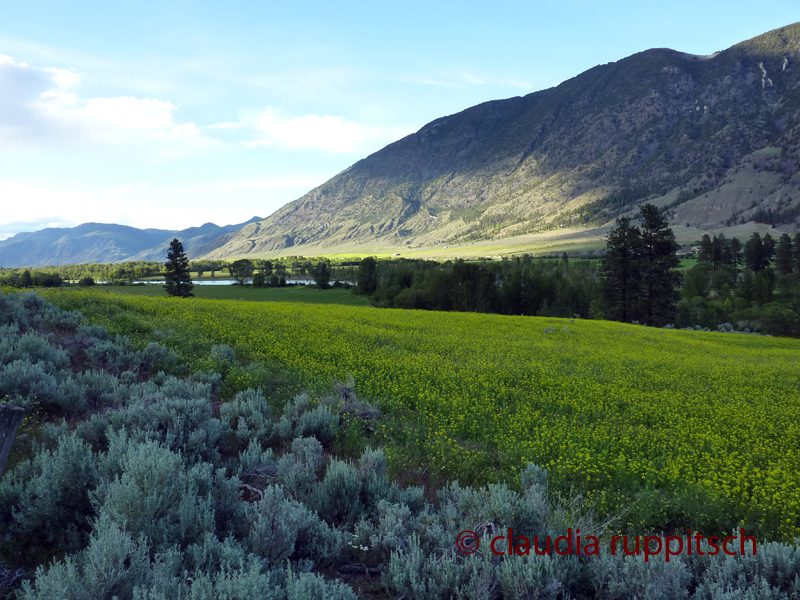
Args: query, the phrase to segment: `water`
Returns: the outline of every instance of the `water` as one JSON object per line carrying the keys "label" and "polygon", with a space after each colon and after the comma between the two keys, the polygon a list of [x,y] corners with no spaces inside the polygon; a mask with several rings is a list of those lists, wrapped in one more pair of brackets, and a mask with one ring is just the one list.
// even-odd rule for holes
{"label": "water", "polygon": [[[193,285],[232,285],[237,283],[237,281],[233,279],[217,279],[213,280],[205,280],[193,281]],[[286,281],[287,284],[304,285],[315,285],[313,280],[290,279]],[[143,284],[163,285],[164,281],[133,281],[134,284],[145,283]],[[355,285],[353,282],[351,285]]]}
{"label": "water", "polygon": [[[237,281],[233,279],[217,279],[213,280],[205,280],[193,281],[193,285],[232,285],[237,283]],[[290,279],[286,281],[287,284],[302,285],[315,285],[313,280]],[[148,280],[146,281],[137,281],[131,282],[134,284],[164,285],[164,280],[158,281]],[[352,285],[357,285],[353,282],[347,282],[343,281],[340,283],[349,283]],[[102,284],[108,282],[102,281],[97,281],[96,284]]]}

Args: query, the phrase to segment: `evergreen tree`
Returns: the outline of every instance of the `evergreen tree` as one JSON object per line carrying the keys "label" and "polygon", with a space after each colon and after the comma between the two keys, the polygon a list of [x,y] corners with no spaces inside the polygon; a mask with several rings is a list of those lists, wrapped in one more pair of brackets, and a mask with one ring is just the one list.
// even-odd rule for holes
{"label": "evergreen tree", "polygon": [[739,239],[734,237],[731,241],[730,246],[731,261],[730,263],[734,268],[738,275],[738,268],[742,263],[742,245]]}
{"label": "evergreen tree", "polygon": [[718,269],[722,261],[723,253],[724,237],[719,237],[715,235],[712,240],[712,249],[711,258],[712,270],[715,271]]}
{"label": "evergreen tree", "polygon": [[603,296],[606,310],[605,315],[607,319],[627,322],[635,318],[641,274],[641,233],[638,227],[631,226],[629,217],[621,217],[617,227],[609,232],[606,249],[600,263],[600,270],[603,277]]}
{"label": "evergreen tree", "polygon": [[168,260],[165,264],[165,287],[167,292],[170,296],[183,297],[193,297],[192,293],[193,285],[190,276],[188,265],[188,259],[185,253],[181,242],[177,239],[172,239],[167,255]]}
{"label": "evergreen tree", "polygon": [[[643,293],[641,319],[649,325],[662,326],[674,320],[676,305],[680,297],[679,286],[682,278],[678,270],[680,260],[676,253],[679,247],[664,215],[653,204],[645,204],[641,209],[642,228],[641,233],[642,273],[641,284]],[[717,254],[715,251],[713,259],[715,268],[717,263]]]}
{"label": "evergreen tree", "polygon": [[780,238],[776,248],[776,268],[781,275],[785,275],[791,273],[793,269],[793,254],[792,241],[789,235],[784,233]]}
{"label": "evergreen tree", "polygon": [[795,234],[793,241],[793,263],[795,271],[800,272],[800,232]]}
{"label": "evergreen tree", "polygon": [[641,207],[642,228],[631,226],[629,218],[620,218],[618,227],[609,233],[606,252],[601,261],[601,273],[603,277],[603,293],[606,309],[606,318],[625,322],[635,320],[659,326],[674,320],[677,302],[681,298],[678,289],[681,277],[677,269],[680,262],[676,254],[678,245],[666,219],[655,205],[646,204]]}
{"label": "evergreen tree", "polygon": [[317,286],[320,290],[325,289],[329,287],[330,277],[330,271],[327,262],[323,260],[318,263],[315,269],[315,282]]}
{"label": "evergreen tree", "polygon": [[698,261],[707,267],[709,267],[713,256],[713,242],[708,234],[704,234],[701,240],[698,256]]}
{"label": "evergreen tree", "polygon": [[357,284],[360,291],[365,294],[371,294],[375,292],[377,288],[377,265],[376,260],[372,257],[365,257],[360,263],[357,280]]}
{"label": "evergreen tree", "polygon": [[767,232],[763,237],[763,252],[765,260],[765,268],[768,266],[775,255],[776,245],[774,238]]}
{"label": "evergreen tree", "polygon": [[755,231],[745,245],[744,251],[747,268],[755,273],[767,267],[769,263],[763,241],[759,233]]}

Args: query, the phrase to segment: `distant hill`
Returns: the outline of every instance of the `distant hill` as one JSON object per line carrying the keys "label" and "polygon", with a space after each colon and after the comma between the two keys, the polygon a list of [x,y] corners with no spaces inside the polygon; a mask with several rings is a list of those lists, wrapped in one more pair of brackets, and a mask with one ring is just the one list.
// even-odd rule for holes
{"label": "distant hill", "polygon": [[126,260],[145,260],[166,261],[166,250],[171,240],[176,237],[182,241],[190,258],[194,249],[205,244],[213,244],[213,239],[237,230],[247,223],[260,220],[255,217],[248,222],[221,227],[209,222],[200,227],[177,231],[157,229],[142,229],[114,224],[86,223],[73,228],[48,228],[35,232],[21,233],[0,242],[0,266],[9,268],[13,267],[118,262]]}
{"label": "distant hill", "polygon": [[666,49],[652,49],[609,64],[597,66],[554,88],[510,99],[487,102],[433,122],[364,159],[262,221],[248,225],[206,256],[210,258],[309,253],[309,249],[375,247],[412,248],[424,245],[498,240],[564,227],[590,228],[607,224],[646,200],[664,207],[672,224],[702,228],[727,227],[752,221],[775,224],[780,230],[797,231],[800,205],[800,23],[767,33],[710,56],[697,56]]}
{"label": "distant hill", "polygon": [[206,223],[199,227],[190,228],[177,232],[171,233],[163,239],[158,246],[140,252],[124,260],[165,261],[168,248],[172,239],[176,237],[181,241],[188,256],[192,259],[200,257],[226,242],[229,235],[239,230],[244,226],[261,220],[261,217],[254,217],[246,222],[232,225],[219,226],[213,223]]}

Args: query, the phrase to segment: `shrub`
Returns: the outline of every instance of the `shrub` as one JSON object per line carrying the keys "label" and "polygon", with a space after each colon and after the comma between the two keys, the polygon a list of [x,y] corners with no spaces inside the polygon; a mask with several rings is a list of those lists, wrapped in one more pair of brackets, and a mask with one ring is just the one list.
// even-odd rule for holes
{"label": "shrub", "polygon": [[20,300],[19,295],[6,294],[0,293],[0,325],[12,325],[22,331],[29,329],[29,321],[28,312]]}
{"label": "shrub", "polygon": [[28,360],[15,360],[0,370],[0,398],[8,396],[11,403],[27,409],[37,400],[45,405],[52,404],[56,397],[58,389],[56,378],[48,372],[47,364],[42,362],[33,363]]}
{"label": "shrub", "polygon": [[[530,555],[515,555],[504,559],[499,565],[496,571],[499,584],[504,598],[515,599],[555,599],[569,596],[581,591],[581,563],[574,557],[548,555],[540,556],[532,552]],[[655,597],[641,594],[640,598],[653,598]],[[638,597],[634,594],[624,596],[626,598]]]}
{"label": "shrub", "polygon": [[357,600],[357,596],[350,587],[343,583],[339,582],[326,582],[321,576],[308,573],[300,573],[296,575],[290,570],[286,587],[287,595],[287,600]]}
{"label": "shrub", "polygon": [[64,351],[51,345],[45,337],[34,333],[27,333],[19,337],[15,345],[16,347],[15,358],[19,359],[28,360],[33,363],[39,362],[43,363],[48,372],[55,375],[60,371],[69,367],[70,363],[69,355]]}
{"label": "shrub", "polygon": [[772,542],[759,545],[755,556],[748,554],[741,556],[708,556],[696,560],[695,569],[698,573],[699,582],[693,598],[697,600],[760,599],[780,599],[800,596],[800,546]]}
{"label": "shrub", "polygon": [[77,311],[63,311],[55,307],[51,306],[44,312],[44,325],[49,329],[60,332],[76,332],[84,320],[83,315]]}
{"label": "shrub", "polygon": [[268,444],[272,438],[273,427],[271,415],[271,409],[267,401],[259,390],[248,389],[237,394],[234,399],[220,405],[220,418],[227,432],[232,433],[236,440],[238,448],[246,447],[253,440],[264,445]]}
{"label": "shrub", "polygon": [[643,554],[630,556],[619,553],[615,556],[606,548],[601,546],[599,556],[594,557],[588,564],[588,576],[599,600],[620,600],[636,597],[657,600],[675,600],[688,597],[688,586],[692,578],[690,571],[680,557],[673,557],[667,563],[660,554],[656,560],[645,561]]}
{"label": "shrub", "polygon": [[96,524],[88,547],[76,556],[69,556],[62,562],[58,562],[47,568],[41,567],[37,568],[35,583],[24,582],[21,598],[25,600],[95,600],[101,598],[130,598],[137,586],[147,583],[150,575],[150,563],[147,544],[142,540],[137,541],[117,523],[105,517],[101,517]]}
{"label": "shrub", "polygon": [[294,498],[305,501],[311,492],[317,480],[317,474],[322,463],[322,446],[316,438],[298,438],[293,441],[291,452],[284,455],[277,461],[276,473],[282,485]]}
{"label": "shrub", "polygon": [[106,406],[115,406],[120,404],[125,397],[129,396],[129,391],[119,385],[120,380],[112,375],[99,371],[86,371],[74,375],[73,378],[77,385],[82,386],[85,396],[86,403],[90,409],[97,409]]}
{"label": "shrub", "polygon": [[339,422],[339,416],[331,412],[327,405],[320,404],[310,411],[310,401],[307,394],[301,394],[285,405],[282,417],[275,427],[275,432],[279,438],[285,441],[298,437],[309,436],[315,436],[323,445],[328,446],[332,441]]}
{"label": "shrub", "polygon": [[136,353],[132,363],[138,363],[140,370],[144,373],[148,374],[159,369],[164,369],[169,370],[175,367],[178,361],[178,357],[175,351],[169,350],[163,345],[155,342],[151,342],[142,350]]}
{"label": "shrub", "polygon": [[319,562],[327,560],[338,554],[342,546],[341,533],[332,529],[302,504],[286,497],[281,487],[271,485],[264,490],[262,499],[257,503],[247,507],[248,519],[252,524],[246,543],[249,550],[263,559],[269,564],[279,566],[289,559],[298,560],[304,559]]}
{"label": "shrub", "polygon": [[8,532],[13,538],[11,545],[17,552],[30,558],[44,551],[75,552],[83,547],[90,528],[90,519],[94,513],[89,494],[100,482],[97,462],[88,444],[73,434],[60,436],[55,450],[43,450],[37,453],[32,461],[23,462],[0,481],[0,515],[8,526]]}
{"label": "shrub", "polygon": [[[388,568],[382,579],[384,585],[394,591],[399,595],[417,600],[447,600],[457,597],[458,592],[468,583],[470,573],[464,568],[453,552],[448,550],[434,554],[422,551],[417,535],[412,535],[408,551],[392,553]],[[467,560],[476,561],[480,559],[476,557]]]}
{"label": "shrub", "polygon": [[219,363],[222,365],[229,365],[235,362],[236,358],[234,350],[229,346],[225,344],[213,345],[211,350],[210,357],[212,361]]}
{"label": "shrub", "polygon": [[[139,443],[118,437],[114,442],[125,448],[121,454],[119,468],[121,475],[97,490],[93,498],[99,513],[106,516],[136,537],[144,533],[155,551],[163,551],[174,545],[184,548],[189,545],[201,541],[207,532],[215,532],[214,503],[211,491],[214,485],[212,465],[200,463],[187,470],[180,455],[153,441]],[[109,454],[118,454],[110,448]]]}
{"label": "shrub", "polygon": [[136,356],[127,350],[128,342],[127,338],[122,336],[116,336],[115,340],[104,340],[98,341],[87,350],[87,357],[89,362],[93,367],[117,374],[132,369]]}

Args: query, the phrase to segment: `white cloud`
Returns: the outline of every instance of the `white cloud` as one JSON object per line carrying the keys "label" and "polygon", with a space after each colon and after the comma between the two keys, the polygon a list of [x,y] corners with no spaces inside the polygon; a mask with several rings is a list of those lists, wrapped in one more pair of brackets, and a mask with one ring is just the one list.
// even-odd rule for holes
{"label": "white cloud", "polygon": [[156,142],[162,155],[182,153],[196,147],[213,145],[217,142],[205,137],[195,123],[175,124],[175,114],[180,107],[169,101],[156,98],[138,98],[134,96],[82,98],[75,90],[81,79],[79,73],[73,69],[41,68],[31,67],[8,56],[0,56],[0,146],[19,146],[63,144],[97,145],[116,144],[151,147]]}
{"label": "white cloud", "polygon": [[261,140],[257,140],[242,142],[242,145],[249,147],[252,147],[266,145],[270,145],[274,143],[274,140],[268,139],[263,139]]}
{"label": "white cloud", "polygon": [[376,127],[370,127],[346,120],[341,116],[326,116],[308,115],[300,117],[288,118],[280,115],[271,107],[267,107],[256,126],[268,138],[245,143],[253,146],[276,142],[287,149],[318,149],[338,153],[361,153],[375,150],[412,132],[404,129]]}
{"label": "white cloud", "polygon": [[111,194],[112,196],[116,196],[128,193],[137,189],[146,189],[151,185],[147,182],[143,182],[136,185],[126,185],[112,191]]}
{"label": "white cloud", "polygon": [[225,122],[223,123],[219,123],[208,126],[209,129],[221,129],[236,128],[240,128],[248,125],[244,122]]}
{"label": "white cloud", "polygon": [[150,130],[167,128],[173,126],[173,117],[172,113],[176,108],[171,102],[154,99],[139,99],[132,97],[119,97],[117,98],[95,98],[88,101],[85,108],[81,111],[89,121],[126,129]]}

